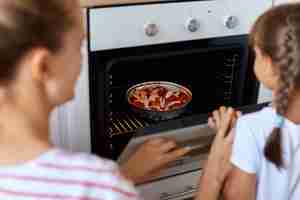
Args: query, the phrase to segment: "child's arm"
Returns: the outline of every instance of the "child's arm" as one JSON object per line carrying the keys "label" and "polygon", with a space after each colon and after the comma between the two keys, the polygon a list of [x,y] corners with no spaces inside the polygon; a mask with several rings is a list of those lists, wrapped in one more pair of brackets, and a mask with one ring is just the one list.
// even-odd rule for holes
{"label": "child's arm", "polygon": [[217,200],[221,192],[225,178],[226,178],[232,167],[230,160],[232,144],[234,136],[234,132],[232,129],[235,123],[236,119],[240,114],[236,112],[232,109],[228,109],[222,106],[219,111],[214,111],[212,118],[209,118],[209,126],[217,131],[217,133],[214,141],[205,167],[202,173],[199,190],[197,195],[196,200]]}
{"label": "child's arm", "polygon": [[235,137],[232,150],[231,161],[233,167],[225,183],[224,196],[226,200],[255,200],[257,193],[257,180],[256,175],[260,168],[261,157],[259,147],[257,141],[256,134],[257,130],[253,124],[255,119],[246,116],[239,119],[236,125],[235,133]]}
{"label": "child's arm", "polygon": [[256,198],[256,175],[254,174],[247,173],[243,171],[236,167],[233,167],[226,181],[224,191],[224,199],[227,200],[242,200],[240,199],[247,200],[255,200]]}

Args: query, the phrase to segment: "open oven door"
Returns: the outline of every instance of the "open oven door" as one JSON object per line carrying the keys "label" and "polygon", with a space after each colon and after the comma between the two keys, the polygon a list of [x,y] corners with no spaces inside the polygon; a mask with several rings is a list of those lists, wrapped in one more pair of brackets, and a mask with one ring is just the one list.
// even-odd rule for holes
{"label": "open oven door", "polygon": [[[127,161],[129,157],[141,144],[150,139],[158,137],[164,137],[171,138],[177,141],[178,144],[182,146],[188,146],[192,148],[192,151],[187,155],[172,163],[157,177],[145,183],[138,186],[142,196],[147,200],[191,200],[197,190],[202,169],[206,160],[215,135],[214,131],[209,128],[207,124],[208,115],[199,115],[197,116],[193,116],[193,119],[186,118],[181,121],[181,123],[169,124],[173,126],[160,126],[150,127],[139,130],[137,134],[132,138],[120,156],[118,162],[121,164]],[[270,105],[270,101],[265,103],[264,103],[237,108],[244,114],[258,111]],[[169,127],[167,131],[165,127]]]}
{"label": "open oven door", "polygon": [[[201,169],[203,166],[203,164],[207,157],[212,143],[214,139],[215,134],[213,130],[208,127],[207,123],[208,115],[206,114],[201,114],[189,118],[185,118],[180,121],[176,121],[176,123],[164,122],[157,125],[138,130],[136,135],[132,138],[121,154],[118,160],[120,164],[126,162],[131,154],[136,151],[137,148],[147,140],[159,137],[164,137],[168,138],[173,139],[177,142],[179,146],[188,146],[193,149],[189,154],[170,164],[167,169],[164,170],[160,176],[155,179],[160,179],[169,177],[184,173]],[[254,112],[262,109],[270,104],[269,102],[265,103],[236,108],[244,114]]]}

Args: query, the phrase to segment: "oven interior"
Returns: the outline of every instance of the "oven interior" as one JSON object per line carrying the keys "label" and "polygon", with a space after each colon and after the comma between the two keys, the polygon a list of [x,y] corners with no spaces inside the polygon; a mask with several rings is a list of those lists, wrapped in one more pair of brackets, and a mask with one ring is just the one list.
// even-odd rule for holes
{"label": "oven interior", "polygon": [[[92,66],[90,72],[94,78],[91,79],[91,92],[92,96],[91,105],[92,110],[97,110],[92,115],[92,130],[94,137],[92,139],[92,146],[98,155],[100,150],[99,145],[105,147],[98,142],[93,141],[98,138],[99,134],[105,134],[106,141],[110,143],[110,148],[114,153],[112,157],[116,158],[120,153],[130,138],[137,130],[160,126],[173,126],[179,120],[202,114],[208,113],[222,105],[237,107],[255,103],[257,96],[257,83],[253,77],[253,71],[248,69],[249,61],[249,51],[246,36],[242,36],[223,39],[180,42],[173,44],[157,45],[114,50],[103,52],[92,53],[90,60]],[[133,113],[127,102],[126,95],[127,90],[132,86],[147,81],[165,81],[174,82],[189,88],[193,94],[193,98],[185,113],[175,119],[161,122],[155,122],[139,116]]]}

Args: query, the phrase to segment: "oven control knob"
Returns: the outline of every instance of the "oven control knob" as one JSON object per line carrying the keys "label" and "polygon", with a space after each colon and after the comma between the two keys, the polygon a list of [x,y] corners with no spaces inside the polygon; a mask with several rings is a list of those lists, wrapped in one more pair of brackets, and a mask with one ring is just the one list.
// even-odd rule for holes
{"label": "oven control knob", "polygon": [[156,36],[158,34],[159,30],[159,28],[157,24],[153,23],[150,23],[146,24],[144,28],[145,30],[145,34],[150,37]]}
{"label": "oven control knob", "polygon": [[233,29],[237,27],[238,23],[238,18],[235,16],[227,16],[224,21],[225,26],[229,29]]}
{"label": "oven control knob", "polygon": [[200,23],[198,19],[194,18],[190,18],[187,22],[186,25],[186,29],[190,32],[194,32],[198,31],[200,27]]}

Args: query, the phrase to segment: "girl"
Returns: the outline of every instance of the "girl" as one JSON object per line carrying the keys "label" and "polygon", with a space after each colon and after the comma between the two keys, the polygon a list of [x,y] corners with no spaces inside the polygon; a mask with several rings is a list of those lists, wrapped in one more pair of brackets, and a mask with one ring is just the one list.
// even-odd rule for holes
{"label": "girl", "polygon": [[[131,158],[129,162],[121,168],[123,176],[114,162],[95,157],[90,155],[73,153],[58,149],[52,146],[49,137],[49,117],[51,112],[55,107],[64,103],[73,98],[75,83],[79,75],[81,57],[80,53],[81,43],[84,38],[84,33],[79,3],[75,0],[0,0],[0,121],[0,199],[22,199],[26,200],[35,199],[102,200],[138,199],[138,195],[129,179],[135,182],[141,182],[161,168],[170,162],[187,153],[188,149],[177,148],[175,143],[166,139],[159,139],[148,142]],[[136,167],[137,162],[141,165]]]}
{"label": "girl", "polygon": [[233,200],[237,199],[250,200],[256,199],[261,200],[271,199],[276,200],[289,199],[293,197],[297,187],[294,176],[300,172],[299,168],[295,167],[295,162],[299,163],[299,158],[295,157],[298,153],[300,145],[300,42],[300,3],[295,3],[274,7],[259,17],[254,26],[251,33],[251,43],[256,55],[255,66],[255,72],[257,77],[260,82],[273,91],[273,102],[272,107],[266,108],[259,112],[247,115],[238,120],[236,128],[234,145],[231,160],[234,167],[230,173],[224,189],[225,199]]}

